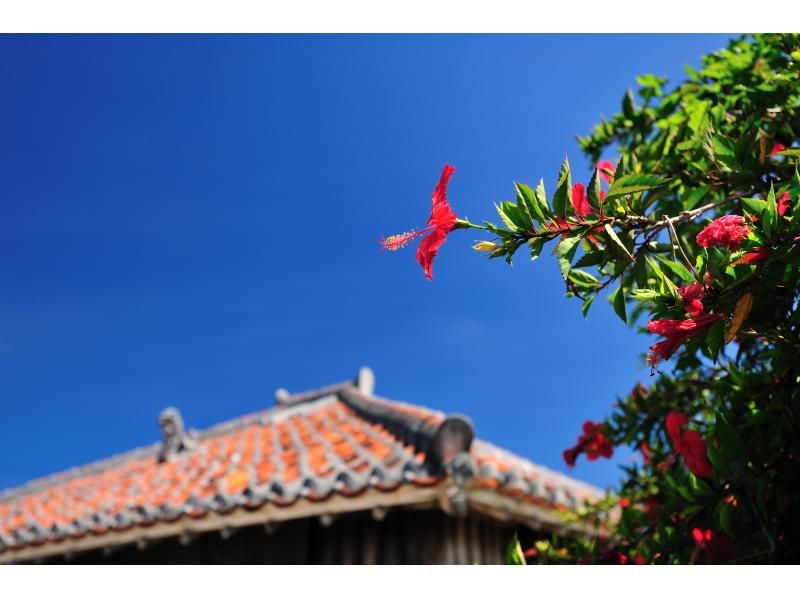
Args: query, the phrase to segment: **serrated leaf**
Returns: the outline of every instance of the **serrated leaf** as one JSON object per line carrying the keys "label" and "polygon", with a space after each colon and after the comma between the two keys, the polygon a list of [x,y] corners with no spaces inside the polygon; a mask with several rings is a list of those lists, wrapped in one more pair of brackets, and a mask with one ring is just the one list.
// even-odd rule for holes
{"label": "serrated leaf", "polygon": [[591,251],[586,253],[575,263],[575,267],[584,267],[595,266],[601,263],[603,259],[604,255],[604,251]]}
{"label": "serrated leaf", "polygon": [[566,280],[571,268],[571,263],[577,249],[580,240],[579,236],[563,238],[556,247],[556,253],[563,278]]}
{"label": "serrated leaf", "polygon": [[588,200],[590,205],[595,209],[599,209],[601,204],[600,198],[601,190],[601,184],[598,169],[595,168],[588,185]]}
{"label": "serrated leaf", "polygon": [[533,238],[528,241],[528,244],[530,248],[531,261],[537,260],[545,244],[545,240],[540,237],[538,238]]}
{"label": "serrated leaf", "polygon": [[552,214],[547,198],[545,189],[544,180],[540,179],[539,183],[538,183],[534,192],[535,197],[541,211],[545,216],[546,218],[550,218]]}
{"label": "serrated leaf", "polygon": [[567,156],[565,157],[560,170],[557,189],[553,197],[553,210],[556,215],[566,219],[567,211],[572,202],[572,186],[570,168]]}
{"label": "serrated leaf", "polygon": [[568,277],[571,281],[580,286],[589,287],[599,287],[602,283],[593,275],[583,270],[577,269],[573,269],[569,271]]}
{"label": "serrated leaf", "polygon": [[603,226],[605,231],[609,236],[610,240],[626,255],[631,262],[635,260],[627,248],[622,242],[616,233],[611,225],[607,223]]}
{"label": "serrated leaf", "polygon": [[639,174],[633,174],[616,177],[605,197],[605,202],[627,195],[638,193],[659,187],[669,182],[669,181],[655,175]]}
{"label": "serrated leaf", "polygon": [[729,330],[725,340],[729,342],[733,340],[741,326],[744,322],[752,309],[753,301],[753,297],[752,293],[748,291],[739,298],[735,307],[733,316]]}
{"label": "serrated leaf", "polygon": [[[505,212],[501,207],[502,206],[495,203],[495,207],[501,219],[507,228],[512,231],[520,231],[516,224]],[[507,203],[506,201],[502,203]]]}
{"label": "serrated leaf", "polygon": [[527,565],[526,560],[517,535],[515,534],[507,546],[506,555],[506,562],[510,565]]}
{"label": "serrated leaf", "polygon": [[529,215],[537,222],[542,223],[546,221],[547,217],[542,211],[533,191],[529,186],[523,183],[518,183],[514,183],[518,198],[518,203],[525,206]]}

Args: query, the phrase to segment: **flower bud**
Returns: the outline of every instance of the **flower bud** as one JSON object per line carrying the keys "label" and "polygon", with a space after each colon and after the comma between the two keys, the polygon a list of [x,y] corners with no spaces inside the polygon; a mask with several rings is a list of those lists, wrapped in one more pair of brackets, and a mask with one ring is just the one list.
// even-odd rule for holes
{"label": "flower bud", "polygon": [[501,246],[489,241],[481,241],[472,247],[475,251],[494,251],[502,247]]}

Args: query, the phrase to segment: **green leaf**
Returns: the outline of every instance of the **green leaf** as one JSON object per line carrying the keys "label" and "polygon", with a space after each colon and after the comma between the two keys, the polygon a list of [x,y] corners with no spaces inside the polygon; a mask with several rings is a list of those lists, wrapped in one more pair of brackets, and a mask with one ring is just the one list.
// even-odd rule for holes
{"label": "green leaf", "polygon": [[610,240],[613,242],[616,247],[620,249],[625,256],[632,262],[635,260],[627,248],[622,242],[616,233],[611,225],[607,223],[603,226],[605,231],[609,236]]}
{"label": "green leaf", "polygon": [[683,199],[684,204],[683,209],[690,210],[699,204],[702,199],[712,190],[707,186],[701,186],[690,191]]}
{"label": "green leaf", "polygon": [[720,507],[718,517],[719,524],[723,531],[725,531],[728,535],[732,536],[734,535],[732,527],[732,505],[727,502],[723,502]]}
{"label": "green leaf", "polygon": [[547,219],[546,215],[542,212],[541,207],[535,196],[534,192],[527,184],[514,182],[519,205],[525,207],[531,218],[540,223],[544,223]]}
{"label": "green leaf", "polygon": [[520,230],[516,224],[501,206],[501,205],[509,203],[507,202],[503,202],[499,205],[495,204],[495,207],[501,219],[507,228],[512,231],[516,232]]}
{"label": "green leaf", "polygon": [[729,461],[744,454],[744,444],[738,432],[727,420],[721,413],[718,413],[715,428],[715,433],[719,446],[719,452],[723,460]]}
{"label": "green leaf", "polygon": [[612,303],[615,312],[621,320],[627,324],[627,319],[626,304],[622,281],[620,281],[620,286],[609,295],[609,298]]}
{"label": "green leaf", "polygon": [[647,263],[660,283],[659,291],[662,295],[669,294],[674,298],[678,297],[677,287],[674,284],[669,278],[665,276],[663,272],[656,262],[648,257],[646,257]]}
{"label": "green leaf", "polygon": [[566,281],[571,267],[572,258],[573,259],[580,241],[582,239],[578,236],[563,238],[556,247],[556,251],[560,268],[563,276]]}
{"label": "green leaf", "polygon": [[670,181],[654,175],[640,174],[632,174],[615,178],[608,192],[605,197],[605,201],[608,202],[619,197],[635,194],[662,186]]}
{"label": "green leaf", "polygon": [[635,289],[630,292],[630,296],[635,299],[640,301],[653,300],[659,296],[658,292],[652,289]]}
{"label": "green leaf", "polygon": [[600,287],[602,284],[595,276],[583,270],[577,269],[573,269],[569,271],[568,278],[577,285],[585,287]]}
{"label": "green leaf", "polygon": [[572,186],[570,168],[567,156],[565,157],[560,170],[557,189],[553,197],[553,210],[558,217],[566,218],[568,208],[571,204],[572,196]]}
{"label": "green leaf", "polygon": [[705,101],[697,101],[691,108],[689,114],[688,126],[693,133],[697,134],[706,128],[708,122],[707,111],[709,107],[709,102]]}
{"label": "green leaf", "polygon": [[527,564],[517,535],[515,534],[507,546],[506,555],[506,562],[510,565],[525,565]]}
{"label": "green leaf", "polygon": [[689,474],[690,481],[690,485],[692,489],[695,494],[700,496],[709,497],[714,495],[714,493],[709,485],[704,481],[696,476],[692,473]]}
{"label": "green leaf", "polygon": [[601,184],[598,169],[595,169],[590,179],[587,192],[589,204],[596,209],[599,209],[601,201],[600,203]]}
{"label": "green leaf", "polygon": [[596,294],[592,294],[584,300],[581,308],[584,318],[587,318],[589,309],[597,296]]}
{"label": "green leaf", "polygon": [[633,270],[634,278],[638,287],[642,289],[648,287],[647,264],[641,255],[635,260],[635,264]]}
{"label": "green leaf", "polygon": [[628,88],[622,102],[622,112],[626,119],[633,119],[635,116],[635,111],[636,109],[635,102],[632,90]]}
{"label": "green leaf", "polygon": [[767,205],[763,215],[763,228],[767,238],[771,238],[779,217],[777,211],[774,189],[771,184],[766,203]]}
{"label": "green leaf", "polygon": [[666,267],[685,282],[685,283],[690,284],[695,281],[694,277],[684,265],[678,262],[669,259],[661,255],[656,255],[656,258]]}
{"label": "green leaf", "polygon": [[707,445],[707,455],[711,463],[714,470],[723,473],[727,472],[727,464],[713,442],[709,442]]}
{"label": "green leaf", "polygon": [[789,148],[791,149],[786,149],[771,155],[772,157],[779,156],[800,156],[800,148]]}
{"label": "green leaf", "polygon": [[539,237],[537,238],[533,238],[528,241],[529,249],[530,247],[531,260],[534,261],[538,258],[545,244],[545,239]]}
{"label": "green leaf", "polygon": [[545,217],[549,219],[552,214],[547,198],[545,189],[544,180],[541,178],[534,192],[536,200],[542,213]]}
{"label": "green leaf", "polygon": [[586,267],[595,266],[601,263],[604,257],[604,251],[591,251],[584,254],[575,264],[576,267]]}
{"label": "green leaf", "polygon": [[756,216],[760,218],[763,212],[767,208],[767,201],[755,198],[742,198],[741,201],[743,205],[745,211]]}
{"label": "green leaf", "polygon": [[709,330],[707,334],[707,346],[710,358],[716,363],[719,353],[725,342],[725,322],[721,320],[715,323]]}

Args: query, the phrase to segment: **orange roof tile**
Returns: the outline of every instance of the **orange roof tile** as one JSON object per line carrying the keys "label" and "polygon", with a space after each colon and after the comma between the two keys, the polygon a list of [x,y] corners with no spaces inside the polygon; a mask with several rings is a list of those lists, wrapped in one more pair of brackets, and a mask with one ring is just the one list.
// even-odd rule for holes
{"label": "orange roof tile", "polygon": [[[196,518],[211,512],[226,513],[239,506],[254,508],[268,502],[290,508],[298,499],[323,500],[334,494],[351,497],[370,487],[391,492],[403,485],[424,486],[441,482],[449,472],[431,457],[431,445],[446,418],[442,413],[365,394],[349,382],[318,391],[290,397],[271,409],[217,426],[192,438],[190,447],[159,463],[159,445],[153,445],[52,476],[0,493],[0,551],[85,535],[111,533],[138,525],[152,525],[186,516]],[[573,507],[578,501],[598,494],[594,488],[548,470],[490,444],[476,439],[468,449],[476,486],[558,510]]]}

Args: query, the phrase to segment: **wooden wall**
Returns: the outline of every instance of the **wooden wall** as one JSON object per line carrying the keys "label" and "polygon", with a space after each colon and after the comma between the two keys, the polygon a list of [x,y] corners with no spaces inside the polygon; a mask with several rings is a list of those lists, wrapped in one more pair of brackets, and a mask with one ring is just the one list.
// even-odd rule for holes
{"label": "wooden wall", "polygon": [[368,513],[353,513],[336,519],[327,527],[317,518],[285,522],[269,532],[262,525],[242,528],[225,538],[220,531],[199,535],[184,546],[177,538],[165,539],[142,548],[130,544],[109,553],[101,550],[76,554],[67,561],[61,557],[50,559],[50,563],[211,564],[502,564],[505,560],[505,549],[515,529],[475,515],[462,519],[451,518],[441,511],[398,509],[389,510],[382,521],[377,521]]}

